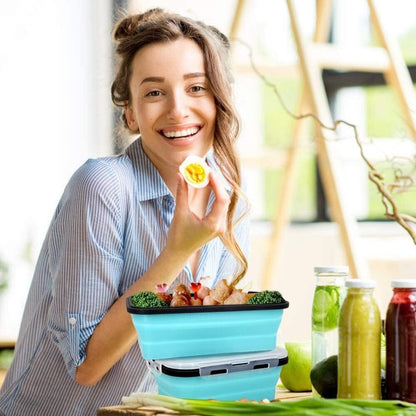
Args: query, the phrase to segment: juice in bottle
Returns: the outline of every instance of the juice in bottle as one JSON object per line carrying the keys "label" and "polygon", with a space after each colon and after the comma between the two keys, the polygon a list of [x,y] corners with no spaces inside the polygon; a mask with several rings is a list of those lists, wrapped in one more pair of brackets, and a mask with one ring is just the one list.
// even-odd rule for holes
{"label": "juice in bottle", "polygon": [[346,281],[347,293],[341,309],[339,321],[339,345],[338,368],[338,398],[370,399],[377,400],[381,398],[381,374],[380,363],[381,325],[380,311],[373,295],[375,282],[371,280],[350,279]]}
{"label": "juice in bottle", "polygon": [[386,334],[386,381],[387,399],[400,400],[416,403],[416,279],[410,280],[393,280],[391,284],[393,288],[393,295],[388,307],[385,326]]}

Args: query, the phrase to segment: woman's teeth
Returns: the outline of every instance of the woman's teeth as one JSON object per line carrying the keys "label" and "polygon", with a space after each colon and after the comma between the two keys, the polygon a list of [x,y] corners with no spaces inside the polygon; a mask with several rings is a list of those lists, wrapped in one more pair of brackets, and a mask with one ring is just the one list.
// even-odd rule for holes
{"label": "woman's teeth", "polygon": [[165,137],[170,138],[180,138],[190,136],[195,134],[199,131],[199,127],[192,127],[194,128],[190,128],[183,130],[178,131],[162,132]]}

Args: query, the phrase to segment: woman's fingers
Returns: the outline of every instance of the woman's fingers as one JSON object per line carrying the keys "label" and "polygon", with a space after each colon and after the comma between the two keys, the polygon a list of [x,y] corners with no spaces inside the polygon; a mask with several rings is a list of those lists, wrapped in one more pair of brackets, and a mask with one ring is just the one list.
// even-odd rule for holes
{"label": "woman's fingers", "polygon": [[179,172],[177,175],[177,181],[176,202],[175,200],[176,206],[176,210],[178,210],[182,212],[186,212],[189,211],[188,198],[188,188],[186,183],[183,177]]}
{"label": "woman's fingers", "polygon": [[[167,246],[171,247],[175,252],[182,253],[189,255],[196,250],[209,241],[225,232],[227,213],[230,199],[221,181],[215,172],[210,172],[210,186],[215,195],[215,199],[213,203],[210,211],[206,216],[202,218],[193,211],[188,199],[189,193],[187,184],[182,176],[178,173],[178,181],[176,197],[176,207],[173,219],[169,229]],[[202,207],[202,212],[206,212],[206,208]],[[195,192],[202,192],[198,188]]]}

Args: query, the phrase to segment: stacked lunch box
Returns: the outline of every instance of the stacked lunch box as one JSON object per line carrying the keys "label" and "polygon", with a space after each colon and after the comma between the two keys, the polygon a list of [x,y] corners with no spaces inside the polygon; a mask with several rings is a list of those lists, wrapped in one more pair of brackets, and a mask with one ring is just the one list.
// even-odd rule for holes
{"label": "stacked lunch box", "polygon": [[276,386],[282,366],[288,362],[286,349],[276,346],[276,338],[283,314],[283,310],[289,306],[288,302],[276,304],[249,305],[220,305],[155,308],[142,308],[134,306],[128,297],[127,307],[137,331],[141,351],[157,381],[159,393],[180,398],[189,398],[231,400],[246,398],[250,400],[274,399]]}

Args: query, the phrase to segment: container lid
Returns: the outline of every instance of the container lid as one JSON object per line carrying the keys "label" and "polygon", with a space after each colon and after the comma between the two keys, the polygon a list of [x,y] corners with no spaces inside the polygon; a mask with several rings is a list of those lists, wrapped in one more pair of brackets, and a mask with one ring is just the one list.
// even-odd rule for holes
{"label": "container lid", "polygon": [[347,266],[318,266],[314,267],[314,273],[321,273],[338,274],[342,274],[347,275],[349,272],[349,267]]}
{"label": "container lid", "polygon": [[275,367],[286,364],[288,361],[287,352],[284,348],[278,347],[276,349],[267,351],[236,354],[229,354],[189,357],[158,360],[148,360],[147,363],[152,371],[159,374],[163,373],[168,375],[180,377],[186,377],[205,376],[221,374],[225,374],[233,372]]}
{"label": "container lid", "polygon": [[394,288],[416,288],[416,279],[401,279],[399,280],[392,280],[391,282],[391,286]]}
{"label": "container lid", "polygon": [[347,279],[344,285],[348,288],[375,288],[376,284],[375,280],[365,279],[360,279],[357,278],[353,279]]}

